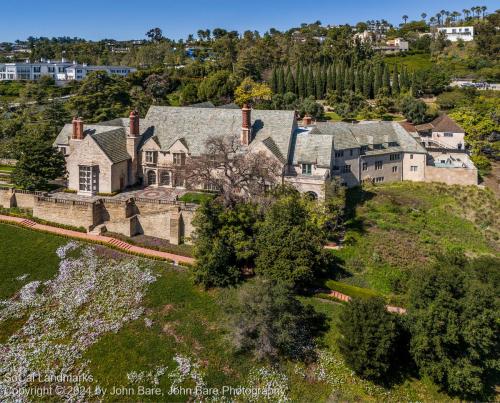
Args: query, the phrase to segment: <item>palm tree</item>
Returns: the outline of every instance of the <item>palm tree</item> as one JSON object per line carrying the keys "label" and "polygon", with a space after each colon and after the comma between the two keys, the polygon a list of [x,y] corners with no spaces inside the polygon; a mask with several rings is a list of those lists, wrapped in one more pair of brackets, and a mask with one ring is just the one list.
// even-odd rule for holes
{"label": "palm tree", "polygon": [[422,13],[421,16],[421,17],[425,22],[427,15],[426,13]]}
{"label": "palm tree", "polygon": [[402,18],[404,20],[404,24],[406,24],[407,20],[409,17],[407,15],[403,15]]}
{"label": "palm tree", "polygon": [[465,18],[465,20],[468,20],[470,15],[470,10],[466,9],[463,9],[462,12]]}
{"label": "palm tree", "polygon": [[441,25],[441,19],[442,15],[441,13],[437,13],[436,16],[438,24],[439,25]]}
{"label": "palm tree", "polygon": [[437,20],[436,21],[436,17],[430,17],[429,21],[430,25],[434,25],[435,24]]}
{"label": "palm tree", "polygon": [[487,11],[487,6],[482,6],[480,8],[482,13],[482,17],[484,20],[486,9]]}

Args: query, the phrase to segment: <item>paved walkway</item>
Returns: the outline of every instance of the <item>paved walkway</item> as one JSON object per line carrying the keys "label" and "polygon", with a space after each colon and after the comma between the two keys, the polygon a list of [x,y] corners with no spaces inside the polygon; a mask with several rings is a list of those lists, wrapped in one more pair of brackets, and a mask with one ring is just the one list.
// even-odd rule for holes
{"label": "paved walkway", "polygon": [[0,221],[15,223],[31,229],[52,233],[78,239],[96,242],[103,244],[109,244],[110,246],[132,254],[137,253],[147,256],[158,258],[174,262],[174,264],[194,264],[195,260],[193,258],[155,250],[129,244],[115,238],[99,235],[86,233],[40,224],[28,219],[17,217],[2,215],[0,215]]}

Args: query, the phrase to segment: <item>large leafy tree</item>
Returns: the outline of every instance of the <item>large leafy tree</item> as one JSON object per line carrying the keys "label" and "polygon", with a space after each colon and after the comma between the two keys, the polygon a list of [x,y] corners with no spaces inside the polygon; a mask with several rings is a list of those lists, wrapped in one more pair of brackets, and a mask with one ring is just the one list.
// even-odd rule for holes
{"label": "large leafy tree", "polygon": [[[439,263],[430,269],[420,271],[413,281],[410,288],[408,316],[411,332],[411,353],[422,375],[428,376],[449,393],[468,398],[478,398],[488,400],[492,380],[499,375],[500,325],[498,294],[489,280],[489,274],[481,271],[476,271],[477,267],[465,264],[464,258],[440,258]],[[483,261],[479,267],[483,270],[489,263]],[[493,263],[498,269],[498,261]]]}
{"label": "large leafy tree", "polygon": [[269,359],[274,362],[279,358],[283,357],[298,360],[311,360],[314,356],[314,338],[325,329],[325,319],[323,315],[317,314],[310,305],[303,305],[294,295],[290,288],[283,284],[258,278],[254,282],[243,286],[239,292],[237,302],[231,305],[230,313],[232,341],[238,350],[251,352],[259,359]]}
{"label": "large leafy tree", "polygon": [[89,122],[96,122],[111,119],[125,114],[130,107],[131,103],[127,81],[122,78],[108,75],[105,71],[97,71],[91,73],[84,79],[73,97],[68,102],[68,109],[77,114]]}

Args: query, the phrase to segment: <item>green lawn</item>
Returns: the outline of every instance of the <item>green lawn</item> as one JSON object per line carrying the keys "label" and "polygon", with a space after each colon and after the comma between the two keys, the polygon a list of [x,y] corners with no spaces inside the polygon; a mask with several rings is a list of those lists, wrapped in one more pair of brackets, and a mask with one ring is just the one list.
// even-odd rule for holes
{"label": "green lawn", "polygon": [[[67,242],[65,239],[9,225],[0,224],[0,300],[10,297],[26,283],[37,280],[44,281],[53,277],[57,271],[59,260],[55,252],[57,247]],[[28,274],[25,280],[16,280],[22,275]]]}
{"label": "green lawn", "polygon": [[412,272],[432,263],[436,254],[452,251],[458,249],[471,256],[486,254],[500,255],[500,213],[499,202],[491,192],[472,187],[463,187],[434,184],[400,182],[398,183],[369,187],[364,190],[352,189],[348,191],[349,203],[351,207],[343,249],[332,252],[339,258],[341,266],[349,274],[340,281],[353,285],[372,289],[388,297],[394,297],[395,302],[405,294],[407,281]]}
{"label": "green lawn", "polygon": [[[187,396],[172,396],[167,394],[173,381],[171,374],[176,367],[173,357],[179,354],[198,364],[198,372],[202,375],[206,386],[220,388],[224,385],[249,386],[249,375],[258,368],[269,367],[266,363],[257,362],[246,354],[238,354],[233,351],[228,337],[225,305],[235,297],[236,289],[205,291],[193,285],[189,270],[174,268],[165,263],[155,262],[148,266],[158,278],[148,288],[141,304],[145,310],[139,319],[127,322],[116,332],[107,333],[87,349],[82,358],[82,362],[89,360],[88,369],[97,383],[108,391],[103,401],[188,401]],[[337,317],[343,306],[334,302],[307,297],[303,301],[311,304],[328,318],[331,327],[318,342],[319,360],[306,368],[303,364],[289,362],[277,363],[277,371],[286,377],[289,399],[299,402],[343,400],[360,401],[421,401],[444,400],[447,396],[440,395],[432,384],[408,377],[388,390],[360,379],[344,364],[336,346],[338,335]],[[43,280],[53,277],[57,271],[58,259],[54,252],[58,246],[67,242],[62,238],[0,224],[0,257],[2,264],[0,287],[2,298],[10,296],[25,283],[36,279]],[[157,386],[164,391],[164,397],[110,395],[112,386],[137,387],[126,375],[133,371],[146,374],[160,367],[166,367],[166,374],[159,377]],[[5,343],[8,336],[21,327],[28,317],[0,323],[0,343]],[[130,257],[102,247],[97,253],[107,259],[130,259]],[[23,274],[30,274],[26,281],[17,283],[11,279]],[[195,386],[192,381],[184,381],[183,387]],[[155,386],[152,382],[145,381],[140,384]],[[151,325],[146,323],[145,318],[152,321]]]}
{"label": "green lawn", "polygon": [[207,201],[212,199],[216,196],[212,193],[192,192],[188,192],[179,198],[179,200],[188,203],[192,203],[199,204],[205,201]]}
{"label": "green lawn", "polygon": [[394,65],[398,65],[399,70],[402,65],[405,65],[410,71],[423,69],[432,67],[432,63],[430,54],[416,54],[412,55],[406,55],[385,57],[384,62],[391,67],[391,71]]}

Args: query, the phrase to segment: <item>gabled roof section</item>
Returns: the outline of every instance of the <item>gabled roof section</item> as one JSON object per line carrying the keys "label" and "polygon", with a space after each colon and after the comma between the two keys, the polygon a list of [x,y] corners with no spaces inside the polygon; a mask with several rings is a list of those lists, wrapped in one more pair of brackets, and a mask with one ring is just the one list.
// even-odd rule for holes
{"label": "gabled roof section", "polygon": [[464,129],[460,127],[457,123],[446,114],[441,114],[432,121],[430,122],[433,127],[433,132],[446,132],[461,133],[465,133]]}
{"label": "gabled roof section", "polygon": [[271,137],[265,138],[262,142],[277,159],[284,164],[288,161],[286,159],[283,155],[274,141]]}
{"label": "gabled roof section", "polygon": [[116,128],[109,131],[99,133],[89,134],[90,136],[102,150],[111,161],[113,164],[121,162],[130,159],[129,155],[126,148],[126,134],[124,128]]}

